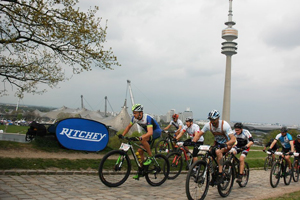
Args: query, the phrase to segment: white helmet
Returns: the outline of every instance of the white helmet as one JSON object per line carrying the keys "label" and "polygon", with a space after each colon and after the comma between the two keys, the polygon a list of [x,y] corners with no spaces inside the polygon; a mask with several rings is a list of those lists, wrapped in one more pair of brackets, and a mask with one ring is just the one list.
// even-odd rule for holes
{"label": "white helmet", "polygon": [[220,115],[219,111],[215,110],[212,110],[208,115],[208,119],[216,119],[220,117]]}

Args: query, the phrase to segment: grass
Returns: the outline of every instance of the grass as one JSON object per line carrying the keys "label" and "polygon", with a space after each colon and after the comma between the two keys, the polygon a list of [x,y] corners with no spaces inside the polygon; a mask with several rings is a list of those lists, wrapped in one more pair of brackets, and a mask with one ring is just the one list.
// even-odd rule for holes
{"label": "grass", "polygon": [[265,199],[263,200],[299,200],[300,198],[300,191],[296,191],[298,192],[295,192],[283,195],[279,197],[277,197]]}
{"label": "grass", "polygon": [[24,126],[8,125],[9,126],[4,125],[0,125],[0,130],[2,130],[6,133],[15,133],[26,134],[27,130],[28,130],[29,126]]}

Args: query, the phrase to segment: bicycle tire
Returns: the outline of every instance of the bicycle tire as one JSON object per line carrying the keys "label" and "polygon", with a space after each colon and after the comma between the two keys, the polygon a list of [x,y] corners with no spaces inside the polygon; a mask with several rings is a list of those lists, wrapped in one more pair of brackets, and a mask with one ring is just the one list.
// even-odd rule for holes
{"label": "bicycle tire", "polygon": [[[124,183],[128,178],[130,174],[131,168],[131,164],[130,159],[126,152],[125,152],[121,150],[115,150],[108,152],[102,159],[100,163],[98,171],[99,177],[102,183],[109,187],[117,187]],[[120,159],[118,158],[121,158],[122,163],[120,163]],[[112,163],[116,163],[113,166]],[[119,165],[116,164],[119,163]]]}
{"label": "bicycle tire", "polygon": [[[188,199],[190,200],[197,199],[201,200],[205,199],[206,196],[208,192],[210,178],[208,169],[207,164],[204,160],[199,160],[193,164],[190,168],[187,175],[186,180],[186,185],[185,183],[186,189],[186,194]],[[192,169],[197,168],[196,172]]]}
{"label": "bicycle tire", "polygon": [[161,139],[156,143],[155,148],[155,154],[160,154],[167,155],[170,151],[170,146],[169,142],[165,139]]}
{"label": "bicycle tire", "polygon": [[221,197],[227,197],[230,193],[232,189],[234,181],[234,171],[233,167],[234,167],[230,161],[225,161],[223,165],[223,172],[225,175],[225,177],[223,177],[223,181],[222,183],[218,185],[218,191]]}
{"label": "bicycle tire", "polygon": [[265,159],[264,166],[264,170],[266,171],[270,168],[271,168],[270,164],[271,164],[270,158],[268,155]]}
{"label": "bicycle tire", "polygon": [[275,162],[272,167],[270,173],[270,183],[273,188],[277,187],[278,184],[280,179],[281,173],[281,164],[279,162]]}
{"label": "bicycle tire", "polygon": [[250,171],[249,170],[249,166],[247,162],[245,162],[244,169],[243,173],[242,182],[238,182],[239,186],[241,187],[245,187],[247,185],[249,178]]}
{"label": "bicycle tire", "polygon": [[167,179],[169,175],[170,170],[170,166],[167,157],[161,154],[157,154],[153,157],[155,157],[155,159],[150,165],[146,166],[146,171],[145,178],[149,185],[154,186],[159,186],[163,184]]}
{"label": "bicycle tire", "polygon": [[284,177],[283,177],[285,185],[289,185],[291,182],[293,172],[293,168],[291,169],[291,173],[290,173],[286,171],[290,169],[288,169],[288,165],[286,162],[284,169]]}
{"label": "bicycle tire", "polygon": [[174,153],[170,153],[167,157],[168,160],[170,165],[170,172],[168,178],[172,180],[178,177],[182,170],[183,166],[183,161],[182,154],[177,152],[172,152]]}
{"label": "bicycle tire", "polygon": [[293,169],[293,180],[294,182],[298,182],[299,180],[299,171],[298,160],[294,160],[293,163],[292,167]]}

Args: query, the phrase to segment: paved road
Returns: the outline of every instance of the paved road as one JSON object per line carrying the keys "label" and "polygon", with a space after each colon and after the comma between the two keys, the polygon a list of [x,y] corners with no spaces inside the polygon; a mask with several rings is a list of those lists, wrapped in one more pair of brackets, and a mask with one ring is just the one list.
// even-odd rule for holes
{"label": "paved road", "polygon": [[[31,175],[0,175],[0,200],[27,199],[62,199],[85,200],[94,199],[113,200],[111,199],[129,200],[170,199],[186,199],[185,188],[185,182],[186,174],[181,174],[176,180],[169,180],[159,187],[153,187],[149,185],[143,177],[138,181],[132,179],[132,174],[124,184],[117,188],[109,188],[102,184],[97,175],[53,175],[33,174]],[[289,186],[285,186],[282,179],[277,188],[272,188],[269,183],[269,171],[266,172],[262,170],[252,170],[250,173],[250,179],[246,188],[240,188],[235,182],[232,192],[226,199],[262,199],[273,196],[277,196],[282,194],[300,190],[300,182],[294,183],[293,180]],[[220,197],[216,187],[210,187],[206,199],[225,199]]]}

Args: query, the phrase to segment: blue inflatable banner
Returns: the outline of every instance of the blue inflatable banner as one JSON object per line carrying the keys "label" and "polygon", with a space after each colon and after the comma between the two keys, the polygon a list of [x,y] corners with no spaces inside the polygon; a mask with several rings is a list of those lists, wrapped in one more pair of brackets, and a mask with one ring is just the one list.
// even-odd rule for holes
{"label": "blue inflatable banner", "polygon": [[109,135],[107,127],[103,124],[99,122],[87,119],[75,118],[68,118],[59,122],[56,127],[56,134],[57,138],[61,145],[68,149],[88,151],[100,151],[104,149],[107,145],[109,140]]}

